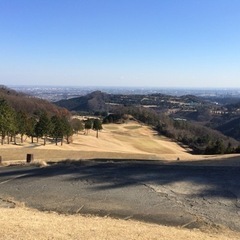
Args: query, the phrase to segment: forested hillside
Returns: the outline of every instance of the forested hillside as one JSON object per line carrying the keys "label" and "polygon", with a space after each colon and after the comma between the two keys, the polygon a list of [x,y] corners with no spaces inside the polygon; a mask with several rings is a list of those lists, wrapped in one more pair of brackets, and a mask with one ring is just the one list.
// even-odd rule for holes
{"label": "forested hillside", "polygon": [[86,134],[91,129],[96,130],[96,137],[98,137],[98,131],[102,129],[102,124],[99,118],[94,118],[83,121],[76,118],[72,118],[71,113],[66,109],[57,106],[44,100],[38,99],[12,90],[2,86],[0,89],[0,136],[1,144],[9,143],[17,144],[17,136],[20,136],[20,144],[24,141],[23,137],[26,136],[31,138],[31,142],[38,142],[41,137],[45,146],[47,140],[53,142],[57,145],[59,141],[63,145],[64,138],[68,144],[71,143],[71,136],[81,130],[85,128]]}
{"label": "forested hillside", "polygon": [[95,91],[85,96],[81,96],[76,98],[72,98],[67,100],[62,100],[55,103],[57,105],[61,107],[67,108],[70,111],[89,112],[89,113],[100,112],[108,111],[109,109],[106,103],[109,101],[110,97],[111,96],[107,94],[100,91]]}
{"label": "forested hillside", "polygon": [[7,103],[10,106],[16,111],[22,111],[32,115],[39,113],[43,111],[50,115],[55,115],[53,114],[62,115],[69,115],[70,113],[68,110],[57,106],[45,100],[44,100],[18,92],[15,91],[4,86],[0,86],[0,99],[4,99]]}

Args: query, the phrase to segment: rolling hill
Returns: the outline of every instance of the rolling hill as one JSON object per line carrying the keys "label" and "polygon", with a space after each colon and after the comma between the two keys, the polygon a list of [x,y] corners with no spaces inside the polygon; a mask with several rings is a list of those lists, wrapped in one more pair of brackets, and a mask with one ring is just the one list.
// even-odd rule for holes
{"label": "rolling hill", "polygon": [[0,99],[4,99],[11,107],[17,111],[23,111],[31,115],[35,114],[35,113],[43,111],[48,113],[49,115],[53,115],[57,114],[62,115],[69,115],[70,113],[68,110],[58,106],[45,100],[30,96],[23,93],[17,92],[4,86],[0,86]]}

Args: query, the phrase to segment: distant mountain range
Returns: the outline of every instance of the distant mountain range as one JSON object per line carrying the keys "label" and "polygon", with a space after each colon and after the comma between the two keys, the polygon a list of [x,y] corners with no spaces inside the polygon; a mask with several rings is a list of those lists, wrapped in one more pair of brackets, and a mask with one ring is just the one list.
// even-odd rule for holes
{"label": "distant mountain range", "polygon": [[179,106],[188,108],[195,105],[200,105],[207,102],[203,98],[190,95],[182,96],[180,97],[167,95],[158,93],[159,94],[110,94],[99,91],[95,91],[91,93],[84,96],[76,97],[74,98],[61,100],[54,103],[59,106],[66,108],[71,111],[95,112],[96,111],[109,111],[112,107],[117,105],[130,106],[134,105],[139,106],[143,106],[147,108],[152,108],[156,110],[161,111],[171,109]]}

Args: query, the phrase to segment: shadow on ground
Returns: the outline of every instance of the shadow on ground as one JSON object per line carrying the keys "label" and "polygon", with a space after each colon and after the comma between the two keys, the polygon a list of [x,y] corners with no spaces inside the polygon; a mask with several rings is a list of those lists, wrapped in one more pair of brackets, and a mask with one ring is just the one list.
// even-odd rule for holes
{"label": "shadow on ground", "polygon": [[[237,166],[224,166],[224,161],[226,164],[226,160],[218,160],[214,162],[214,167],[212,161],[200,161],[188,163],[182,162],[167,163],[163,161],[158,161],[118,160],[101,159],[78,161],[67,160],[62,162],[57,163],[49,162],[47,167],[38,167],[33,165],[13,166],[0,168],[0,182],[2,182],[6,179],[17,177],[18,179],[25,178],[29,179],[34,178],[45,178],[60,175],[65,175],[65,181],[91,181],[95,183],[92,187],[96,190],[102,190],[127,187],[141,183],[142,184],[147,184],[149,183],[157,185],[167,185],[184,181],[196,185],[207,185],[209,188],[198,189],[197,193],[193,191],[196,196],[220,197],[225,198],[232,199],[240,196],[240,172],[239,161],[237,158],[230,161],[235,161]],[[228,189],[234,189],[234,195],[231,190],[228,193]]]}

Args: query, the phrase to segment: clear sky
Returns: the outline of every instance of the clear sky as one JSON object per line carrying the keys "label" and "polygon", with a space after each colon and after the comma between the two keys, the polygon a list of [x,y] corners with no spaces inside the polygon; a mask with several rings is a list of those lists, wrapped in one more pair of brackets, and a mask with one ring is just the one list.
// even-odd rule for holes
{"label": "clear sky", "polygon": [[0,84],[8,85],[30,85],[117,86],[188,87],[240,87],[240,0],[0,0]]}

